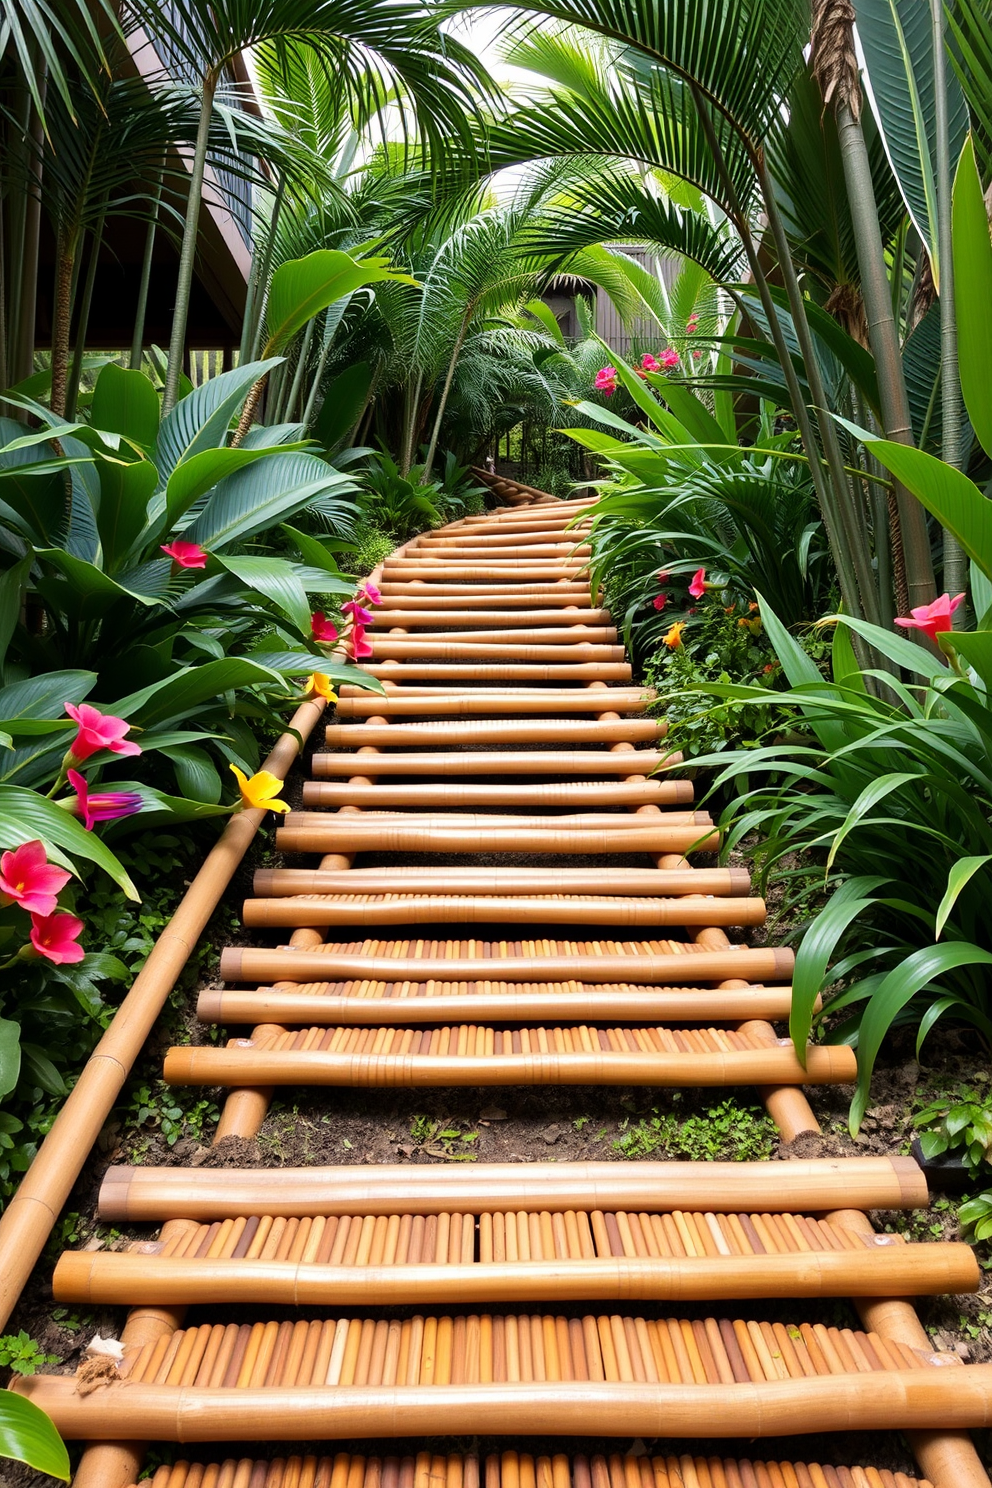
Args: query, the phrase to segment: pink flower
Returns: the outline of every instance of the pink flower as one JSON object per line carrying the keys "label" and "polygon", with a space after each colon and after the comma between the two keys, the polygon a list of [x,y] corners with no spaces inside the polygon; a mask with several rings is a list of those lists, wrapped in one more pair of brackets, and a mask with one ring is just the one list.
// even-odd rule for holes
{"label": "pink flower", "polygon": [[671,578],[671,575],[669,571],[663,569],[658,571],[656,576],[660,584],[664,585],[670,582]]}
{"label": "pink flower", "polygon": [[669,596],[665,593],[660,593],[653,598],[652,603],[655,610],[662,611],[666,606],[669,601]]}
{"label": "pink flower", "polygon": [[353,659],[356,660],[371,658],[373,654],[372,644],[367,640],[363,624],[356,620],[349,639]]}
{"label": "pink flower", "polygon": [[687,323],[686,330],[687,334],[691,334],[696,331],[698,324],[698,314],[694,312],[690,317]]}
{"label": "pink flower", "polygon": [[615,366],[604,366],[595,374],[594,385],[595,389],[609,396],[616,391],[618,375]]}
{"label": "pink flower", "polygon": [[84,928],[83,920],[65,912],[46,915],[31,914],[32,926],[30,933],[30,942],[37,954],[56,964],[75,963],[83,959],[84,951],[77,941]]}
{"label": "pink flower", "polygon": [[366,625],[372,623],[374,617],[371,611],[363,607],[358,600],[346,601],[341,607],[342,612],[351,616],[354,624]]}
{"label": "pink flower", "polygon": [[318,611],[311,614],[311,624],[312,638],[317,642],[327,644],[333,643],[338,637],[338,632],[334,624],[326,619],[324,612]]}
{"label": "pink flower", "polygon": [[57,903],[57,895],[72,876],[69,872],[48,863],[44,844],[36,839],[4,853],[0,859],[0,905],[15,903],[28,912],[46,916],[53,914]]}
{"label": "pink flower", "polygon": [[702,353],[697,350],[692,350],[692,358],[697,361],[701,359]]}
{"label": "pink flower", "polygon": [[171,544],[161,546],[161,550],[170,557],[178,568],[185,569],[205,569],[208,553],[195,543],[175,539]]}
{"label": "pink flower", "polygon": [[671,369],[675,367],[679,364],[679,354],[671,347],[666,347],[662,354],[661,360],[662,364],[665,369]]}
{"label": "pink flower", "polygon": [[359,591],[357,598],[359,603],[375,605],[380,605],[382,598],[381,593],[378,587],[373,583],[367,581]]}
{"label": "pink flower", "polygon": [[700,567],[693,575],[688,588],[689,595],[697,599],[702,598],[706,592],[705,575],[705,568]]}
{"label": "pink flower", "polygon": [[657,372],[661,370],[661,366],[655,357],[651,353],[646,353],[642,356],[641,363],[642,368],[646,371]]}
{"label": "pink flower", "polygon": [[75,763],[80,763],[104,748],[112,753],[129,756],[139,755],[142,751],[138,744],[124,739],[124,735],[129,731],[130,725],[120,718],[103,714],[96,708],[84,703],[77,706],[70,703],[64,703],[65,713],[79,725],[79,731],[69,751]]}
{"label": "pink flower", "polygon": [[964,599],[964,592],[951,599],[949,594],[945,593],[929,605],[914,607],[911,612],[911,617],[900,617],[895,619],[895,624],[904,628],[913,628],[921,630],[935,640],[939,633],[953,630],[951,616]]}
{"label": "pink flower", "polygon": [[87,830],[91,832],[96,822],[121,818],[140,812],[142,805],[141,795],[132,791],[97,793],[91,792],[85,779],[79,772],[71,769],[67,772],[69,781],[76,793],[76,799],[68,808],[73,815],[81,817]]}

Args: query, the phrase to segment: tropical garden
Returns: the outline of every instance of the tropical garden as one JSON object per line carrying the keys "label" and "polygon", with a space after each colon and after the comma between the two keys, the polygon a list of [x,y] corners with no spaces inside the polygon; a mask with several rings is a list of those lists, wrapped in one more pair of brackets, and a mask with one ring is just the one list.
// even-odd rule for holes
{"label": "tropical garden", "polygon": [[[462,0],[168,0],[3,0],[0,186],[0,1193],[8,1197],[177,896],[174,891],[231,812],[274,799],[259,759],[301,698],[356,680],[375,591],[361,582],[398,541],[483,505],[474,471],[501,450],[541,449],[532,483],[558,494],[594,490],[593,572],[682,749],[721,807],[728,853],[745,853],[781,898],[781,924],[799,949],[790,1033],[801,1050],[811,1032],[857,1045],[860,1076],[849,1119],[857,1132],[886,1041],[911,1035],[920,1056],[949,1029],[967,1032],[978,1088],[932,1106],[924,1151],[962,1150],[973,1182],[961,1219],[979,1239],[992,1232],[992,1103],[984,1072],[992,1039],[992,505],[992,8],[988,0],[743,0],[539,0],[499,14],[501,41],[482,58]],[[221,357],[196,349],[197,277],[206,203],[224,181],[243,205],[251,256],[235,344]],[[143,246],[128,345],[95,341],[95,286],[123,223]],[[11,1421],[16,1457],[42,1451],[38,1422]],[[159,303],[168,305],[168,342],[148,334]],[[152,36],[157,63],[133,66]]]}

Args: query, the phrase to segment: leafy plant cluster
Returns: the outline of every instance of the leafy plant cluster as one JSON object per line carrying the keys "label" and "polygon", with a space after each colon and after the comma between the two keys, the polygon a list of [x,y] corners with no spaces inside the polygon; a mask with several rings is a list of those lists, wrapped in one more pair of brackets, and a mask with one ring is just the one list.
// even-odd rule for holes
{"label": "leafy plant cluster", "polygon": [[969,1176],[981,1190],[961,1204],[958,1212],[961,1225],[977,1242],[992,1238],[992,1186],[981,1188],[982,1184],[992,1178],[992,1093],[958,1085],[953,1092],[929,1104],[914,1115],[914,1124],[920,1131],[920,1143],[924,1156],[929,1160],[948,1154],[959,1157]]}
{"label": "leafy plant cluster", "polygon": [[645,1158],[662,1149],[666,1154],[692,1161],[759,1161],[771,1156],[777,1140],[774,1124],[760,1108],[727,1099],[702,1112],[685,1114],[679,1110],[682,1093],[675,1091],[672,1096],[673,1109],[664,1112],[653,1106],[648,1114],[626,1120],[620,1135],[612,1143],[613,1149],[626,1159]]}

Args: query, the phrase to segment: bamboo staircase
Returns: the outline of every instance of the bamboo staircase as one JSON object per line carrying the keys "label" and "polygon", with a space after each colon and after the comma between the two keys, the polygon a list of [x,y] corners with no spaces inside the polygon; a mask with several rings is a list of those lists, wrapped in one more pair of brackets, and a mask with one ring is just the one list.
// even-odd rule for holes
{"label": "bamboo staircase", "polygon": [[[977,1288],[977,1264],[967,1245],[913,1243],[874,1230],[868,1212],[925,1204],[926,1185],[912,1160],[896,1157],[771,1163],[583,1163],[313,1168],[111,1168],[101,1189],[102,1218],[162,1228],[125,1252],[66,1252],[54,1273],[57,1301],[130,1306],[120,1378],[81,1393],[75,1378],[39,1375],[21,1384],[70,1437],[87,1441],[76,1488],[125,1488],[137,1479],[146,1442],[197,1443],[192,1459],[156,1470],[152,1488],[927,1488],[990,1488],[965,1428],[992,1419],[992,1369],[935,1353],[908,1297]],[[763,923],[764,908],[741,869],[691,866],[687,854],[714,849],[718,835],[677,766],[587,576],[581,502],[542,502],[524,488],[518,504],[414,539],[384,563],[369,672],[385,685],[384,697],[346,686],[304,792],[304,809],[282,818],[276,845],[300,865],[259,871],[243,917],[261,943],[223,952],[223,989],[202,991],[197,1010],[204,1023],[244,1026],[247,1037],[168,1050],[166,1080],[229,1090],[215,1140],[256,1134],[276,1086],[403,1088],[558,1084],[757,1087],[786,1141],[818,1127],[801,1086],[853,1079],[855,1058],[846,1047],[811,1046],[803,1064],[771,1024],[788,1016],[791,953],[742,945],[726,932]],[[762,1460],[754,1439],[846,1430],[907,1431],[922,1477],[865,1467]],[[861,1328],[807,1321],[804,1302],[851,1297]],[[787,1322],[766,1322],[760,1301],[788,1299]],[[729,1455],[697,1455],[692,1441],[727,1438]],[[606,1438],[617,1452],[582,1450],[585,1440]],[[460,1447],[478,1437],[497,1441],[491,1451]],[[531,1454],[526,1437],[557,1444]]]}

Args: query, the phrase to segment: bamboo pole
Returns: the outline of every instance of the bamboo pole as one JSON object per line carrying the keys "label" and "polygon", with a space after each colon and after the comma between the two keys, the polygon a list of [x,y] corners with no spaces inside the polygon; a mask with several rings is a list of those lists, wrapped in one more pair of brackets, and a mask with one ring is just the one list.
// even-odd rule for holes
{"label": "bamboo pole", "polygon": [[[604,883],[602,870],[578,868],[418,867],[403,866],[346,870],[339,872],[302,869],[256,869],[253,882],[254,892],[263,897],[304,894],[409,892],[428,888],[444,893],[524,896],[531,893],[555,891],[563,894],[599,891]],[[739,897],[750,893],[750,875],[742,868],[707,869],[610,869],[609,889],[623,895],[690,894]]]}
{"label": "bamboo pole", "polygon": [[382,1387],[197,1389],[125,1381],[79,1396],[71,1376],[16,1377],[11,1388],[47,1411],[64,1438],[121,1437],[137,1431],[145,1440],[190,1441],[267,1440],[275,1418],[284,1441],[434,1435],[439,1421],[460,1435],[547,1435],[754,1438],[834,1431],[975,1428],[992,1424],[992,1364],[946,1369],[909,1369],[873,1372],[869,1389],[861,1373],[733,1384],[679,1384],[597,1381],[527,1382],[486,1385]]}
{"label": "bamboo pole", "polygon": [[[438,776],[512,774],[539,775],[629,775],[631,768],[627,761],[609,753],[591,750],[559,751],[530,751],[503,749],[499,751],[474,750],[470,753],[433,752],[429,754],[391,753],[363,763],[364,773],[377,778],[387,774]],[[314,753],[311,764],[312,772],[318,779],[351,775],[355,770],[357,755],[343,752],[332,754]],[[636,752],[634,764],[637,772],[646,777],[682,763],[681,753],[666,753],[645,749]]]}
{"label": "bamboo pole", "polygon": [[289,826],[277,829],[276,846],[280,852],[374,851],[478,853],[480,849],[479,825],[486,825],[485,851],[565,854],[661,852],[719,851],[720,834],[702,824],[580,829],[559,826],[562,819],[554,817],[554,827],[516,828],[507,817],[508,826],[494,827],[487,823],[466,821],[465,826],[439,823],[436,818],[407,821],[394,817],[386,821],[362,821],[338,816],[312,826]]}
{"label": "bamboo pole", "polygon": [[787,1019],[791,1006],[791,988],[748,987],[734,990],[704,989],[584,990],[580,984],[566,983],[568,991],[519,990],[495,983],[491,991],[462,992],[460,983],[435,984],[427,995],[349,995],[263,988],[255,991],[204,989],[198,997],[197,1014],[201,1022],[223,1024],[280,1022],[285,1024],[361,1026],[413,1025],[454,1020],[502,1022],[569,1019],[595,1022],[622,1019],[734,1021],[748,1019]]}
{"label": "bamboo pole", "polygon": [[[617,648],[617,631],[615,627],[580,624],[568,625],[563,621],[546,626],[536,625],[530,629],[516,628],[502,629],[497,621],[493,621],[483,630],[460,630],[454,625],[441,624],[437,630],[429,630],[409,640],[410,645],[434,645],[463,643],[476,645],[511,644],[520,647],[553,645],[574,648],[578,643]],[[383,627],[392,624],[392,618],[387,616],[370,630],[373,642],[380,638]],[[391,639],[393,631],[389,631],[384,639]]]}
{"label": "bamboo pole", "polygon": [[585,781],[530,784],[510,783],[469,784],[442,781],[434,784],[396,784],[380,781],[365,787],[307,781],[303,790],[303,805],[308,808],[353,806],[456,809],[500,806],[523,808],[633,805],[651,802],[667,805],[692,803],[693,787],[690,781],[645,781],[640,783]]}
{"label": "bamboo pole", "polygon": [[[46,1241],[50,1231],[135,1061],[180,973],[265,815],[261,810],[247,809],[233,815],[200,869],[73,1088],[0,1221],[0,1325],[5,1322]],[[323,699],[303,702],[263,765],[282,780],[325,708]]]}
{"label": "bamboo pole", "polygon": [[385,616],[395,612],[416,614],[427,613],[484,614],[494,610],[501,614],[518,612],[543,614],[547,611],[609,616],[610,612],[604,609],[586,609],[590,604],[588,585],[524,585],[521,593],[499,591],[476,593],[470,586],[447,586],[447,590],[415,584],[397,586],[401,593],[390,593],[391,586],[383,587],[380,613]]}
{"label": "bamboo pole", "polygon": [[529,645],[520,643],[449,641],[443,636],[436,639],[405,638],[401,639],[379,638],[374,634],[370,637],[374,660],[416,661],[427,659],[437,662],[486,661],[515,661],[521,663],[561,662],[565,661],[580,662],[621,663],[625,656],[624,647],[616,645],[600,645],[577,641],[563,645],[558,643]]}
{"label": "bamboo pole", "polygon": [[550,743],[653,742],[667,734],[667,724],[664,720],[631,718],[608,721],[580,719],[530,719],[526,718],[406,723],[327,725],[325,738],[327,744],[351,749],[361,745],[372,745],[380,748],[406,745],[512,743]]}
{"label": "bamboo pole", "polygon": [[[365,698],[339,697],[336,710],[339,718],[366,716],[373,711],[388,717],[405,715],[454,716],[497,714],[503,717],[529,713],[552,713],[558,716],[590,711],[590,704],[581,692],[575,697],[562,689],[552,690],[532,689],[532,696],[480,691],[474,694],[465,690],[450,689],[402,688],[393,683],[387,697]],[[644,712],[651,699],[642,695],[621,694],[613,706],[621,713]]]}
{"label": "bamboo pole", "polygon": [[593,1261],[560,1259],[464,1265],[450,1264],[336,1266],[255,1259],[181,1259],[121,1253],[64,1252],[56,1267],[52,1284],[56,1301],[111,1305],[142,1304],[175,1305],[262,1303],[287,1306],[456,1305],[509,1301],[536,1303],[610,1299],[699,1300],[870,1295],[881,1292],[915,1295],[974,1292],[980,1284],[979,1265],[969,1245],[945,1243],[922,1246],[898,1245],[873,1250],[762,1255],[599,1258]]}
{"label": "bamboo pole", "polygon": [[763,925],[766,913],[764,899],[753,898],[709,900],[690,896],[672,899],[576,896],[520,897],[489,897],[477,895],[399,894],[365,896],[357,893],[352,895],[245,900],[242,921],[248,927],[361,925],[371,928],[408,923],[486,924],[510,919],[514,924],[609,925],[623,928],[706,925]]}
{"label": "bamboo pole", "polygon": [[497,663],[475,662],[441,663],[427,661],[409,664],[403,669],[397,662],[367,663],[363,668],[369,675],[378,679],[395,681],[402,676],[435,681],[459,681],[470,680],[494,682],[519,681],[545,682],[556,681],[578,682],[592,680],[630,682],[633,667],[628,663],[579,662],[549,663]]}
{"label": "bamboo pole", "polygon": [[[597,954],[454,957],[342,953],[333,947],[317,952],[259,948],[229,947],[222,950],[220,974],[224,981],[303,980],[332,981],[354,979],[423,982],[442,980],[472,981],[503,980],[509,972],[518,981],[556,981],[565,976],[593,984],[620,982],[635,985],[649,985],[719,980],[737,974],[750,982],[790,978],[794,965],[794,954],[788,949],[736,947],[726,952],[636,955]],[[847,1046],[832,1046],[836,1052]]]}

